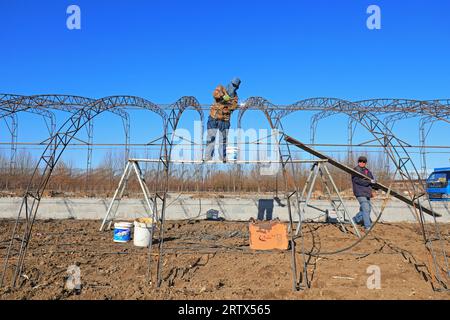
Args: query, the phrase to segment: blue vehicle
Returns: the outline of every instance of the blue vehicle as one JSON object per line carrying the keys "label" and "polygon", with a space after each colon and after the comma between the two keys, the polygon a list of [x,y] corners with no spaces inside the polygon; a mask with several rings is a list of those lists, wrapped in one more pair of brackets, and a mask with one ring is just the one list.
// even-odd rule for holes
{"label": "blue vehicle", "polygon": [[426,190],[431,201],[450,201],[450,187],[449,183],[450,177],[450,167],[445,168],[435,168],[433,173],[429,177],[426,182]]}

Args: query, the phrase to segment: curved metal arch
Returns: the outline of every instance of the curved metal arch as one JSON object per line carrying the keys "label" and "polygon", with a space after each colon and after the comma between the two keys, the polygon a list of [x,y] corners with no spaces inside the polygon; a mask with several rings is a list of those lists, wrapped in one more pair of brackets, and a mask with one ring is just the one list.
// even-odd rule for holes
{"label": "curved metal arch", "polygon": [[419,125],[420,152],[421,158],[421,167],[422,175],[425,179],[427,175],[426,152],[425,148],[426,140],[432,128],[433,124],[439,120],[443,120],[450,123],[450,99],[442,99],[440,100],[430,100],[426,101],[428,104],[434,115],[431,115],[421,118]]}
{"label": "curved metal arch", "polygon": [[446,117],[450,114],[450,110],[448,110],[448,100],[425,100],[427,101],[408,99],[372,99],[368,100],[356,101],[354,102],[366,108],[370,109],[370,111],[378,113],[386,113],[397,112],[398,116],[393,116],[393,121],[414,117],[421,116],[425,117],[430,116],[443,121],[450,122]]}
{"label": "curved metal arch", "polygon": [[450,123],[449,119],[450,117],[450,99],[437,99],[435,100],[427,100],[426,102],[428,105],[433,115],[438,118],[443,118],[438,120],[443,120]]}
{"label": "curved metal arch", "polygon": [[353,162],[353,138],[357,123],[356,122],[354,119],[349,117],[348,119],[347,126],[347,136],[348,152],[347,157],[348,155],[348,160],[351,162]]}
{"label": "curved metal arch", "polygon": [[[284,139],[285,135],[281,131],[281,137],[277,142],[285,190],[285,198],[289,214],[289,223],[291,251],[292,251],[291,259],[291,263],[293,275],[293,287],[294,291],[300,289],[302,281],[309,287],[310,285],[307,273],[307,262],[302,233],[302,223],[301,214],[299,210],[299,190],[295,179],[290,179],[287,168],[287,164],[290,163],[293,174],[295,172],[289,145]],[[261,97],[252,97],[247,99],[240,111],[238,117],[238,129],[241,129],[241,125],[242,117],[248,109],[257,109],[263,112],[272,130],[278,132],[282,127],[278,113],[277,107],[266,99]],[[300,248],[302,260],[303,276],[297,274],[296,249],[296,236],[301,238]],[[291,202],[292,197],[296,198],[296,209],[299,221],[296,232],[294,230],[294,225]],[[239,141],[242,141],[241,134],[241,130],[239,130]],[[286,146],[286,151],[282,151],[282,144]],[[293,186],[289,186],[289,180],[292,181]],[[239,172],[241,171],[241,165],[238,164]]]}
{"label": "curved metal arch", "polygon": [[[310,144],[313,145],[315,144],[316,134],[319,121],[328,117],[336,113],[336,111],[324,111],[315,114],[311,117],[310,126]],[[348,152],[347,150],[348,159],[351,160],[353,156],[353,146],[352,148],[354,131],[356,128],[356,122],[353,118],[349,117],[347,125],[347,134]]]}
{"label": "curved metal arch", "polygon": [[179,121],[184,111],[189,108],[193,108],[199,115],[203,126],[204,116],[201,105],[195,97],[191,96],[183,96],[175,102],[169,106],[170,111],[168,117],[168,123],[173,131],[177,128]]}
{"label": "curved metal arch", "polygon": [[427,178],[427,173],[426,144],[426,140],[429,134],[434,123],[438,121],[435,117],[431,116],[427,116],[429,117],[425,117],[421,118],[419,125],[420,154],[421,164],[421,170],[422,178],[425,179]]}
{"label": "curved metal arch", "polygon": [[136,107],[152,111],[160,116],[166,123],[167,116],[163,109],[157,105],[141,97],[125,95],[126,96],[112,96],[106,97],[99,99],[93,104],[91,108],[95,111],[103,112],[105,108],[109,111],[111,109],[121,107]]}
{"label": "curved metal arch", "polygon": [[[10,109],[11,105],[17,105],[17,101],[25,97],[20,95],[14,94],[0,94],[0,105],[2,106],[0,109],[0,119],[3,118],[7,124],[8,129],[11,135],[11,145],[10,168],[11,171],[14,168],[16,163],[17,145],[17,131],[19,127],[17,113],[23,111],[39,115],[43,117],[49,136],[52,136],[55,131],[56,127],[56,118],[53,112],[40,107],[32,108],[26,110]],[[11,124],[8,124],[6,118],[11,118]]]}
{"label": "curved metal arch", "polygon": [[19,99],[23,97],[22,95],[12,94],[0,94],[0,118],[2,118],[10,115],[12,110],[11,110],[9,106],[12,101]]}
{"label": "curved metal arch", "polygon": [[[163,120],[163,127],[165,128],[167,117],[163,110],[155,104],[140,97],[126,96],[112,96],[99,99],[93,101],[88,98],[72,96],[51,96],[57,99],[53,102],[56,104],[61,101],[67,105],[71,105],[78,103],[81,105],[87,101],[92,101],[91,104],[83,107],[76,112],[62,125],[57,134],[51,137],[46,149],[41,157],[41,160],[49,158],[52,161],[43,161],[49,165],[54,166],[58,160],[60,155],[57,157],[46,157],[45,153],[51,146],[56,147],[63,145],[64,149],[60,152],[62,153],[69,142],[84,125],[99,114],[105,111],[112,111],[112,109],[121,107],[134,106],[152,111],[160,116]],[[36,170],[39,166],[39,162],[36,167]],[[43,103],[41,100],[39,104]],[[33,174],[32,180],[35,175]],[[41,95],[38,99],[42,97]]]}
{"label": "curved metal arch", "polygon": [[[167,120],[167,125],[168,145],[167,154],[170,160],[173,148],[174,134],[178,126],[180,120],[184,111],[190,108],[194,109],[198,113],[200,117],[201,127],[200,137],[201,155],[203,155],[203,137],[204,119],[204,115],[203,111],[199,102],[195,97],[191,96],[183,96],[175,102],[169,106],[170,111]],[[170,165],[170,161],[168,161],[168,165]]]}
{"label": "curved metal arch", "polygon": [[[56,134],[52,136],[46,148],[37,164],[31,177],[21,205],[18,214],[5,260],[0,286],[2,285],[7,271],[9,259],[12,251],[18,254],[18,261],[12,279],[12,285],[15,286],[18,277],[22,271],[25,256],[31,236],[32,229],[38,210],[40,201],[54,168],[67,146],[79,131],[83,127],[91,120],[103,112],[115,108],[127,106],[133,106],[149,110],[162,117],[164,134],[166,133],[167,116],[162,109],[155,104],[149,101],[139,97],[129,96],[112,96],[96,100],[92,105],[83,107],[69,118],[60,128]],[[24,233],[17,244],[15,236],[18,233]],[[19,249],[13,250],[15,244],[19,245]],[[42,170],[40,169],[41,165],[46,167]],[[25,217],[22,221],[21,217]]]}
{"label": "curved metal arch", "polygon": [[[158,210],[157,199],[160,199],[162,203],[159,220],[162,226],[159,232],[159,250],[157,266],[157,286],[160,287],[162,280],[163,257],[164,231],[164,227],[167,195],[169,191],[169,178],[171,170],[171,160],[173,148],[173,142],[175,137],[175,133],[182,115],[185,110],[191,107],[199,113],[201,119],[202,125],[201,133],[203,137],[203,114],[200,104],[195,97],[189,96],[184,96],[168,107],[171,109],[165,122],[163,139],[160,151],[160,160],[158,163],[157,174],[154,179],[154,183],[153,218],[158,218]],[[151,267],[152,247],[150,244],[148,254],[149,259],[148,266],[148,274],[150,274]],[[163,168],[163,182],[160,181],[160,177],[161,165]],[[203,140],[202,138],[201,144],[203,148]],[[153,233],[151,233],[151,238],[153,238]]]}
{"label": "curved metal arch", "polygon": [[[390,158],[400,170],[399,172],[403,179],[407,179],[414,191],[412,194],[413,200],[417,199],[422,193],[417,191],[415,185],[412,183],[413,179],[410,174],[410,170],[405,170],[405,166],[409,163],[412,167],[413,171],[420,180],[420,176],[405,147],[407,146],[405,142],[397,138],[391,131],[374,113],[366,111],[362,111],[357,104],[352,102],[333,98],[332,100],[328,99],[324,101],[320,99],[310,99],[298,102],[293,105],[296,105],[310,103],[316,101],[320,103],[319,106],[330,105],[329,101],[333,102],[332,106],[328,107],[328,111],[332,113],[337,112],[346,114],[368,130],[383,147],[384,147]],[[281,122],[281,118],[298,110],[294,110],[287,113],[282,113],[280,116],[280,124]]]}
{"label": "curved metal arch", "polygon": [[[366,112],[372,112],[373,114],[386,113],[396,113],[406,115],[410,113],[414,114],[421,113],[427,114],[426,109],[427,103],[423,101],[403,99],[367,99],[369,100],[354,101],[347,110]],[[315,109],[314,104],[317,104],[317,108],[322,110],[322,115],[318,116],[319,120],[327,117],[335,113],[341,112],[341,102],[345,100],[334,98],[314,98],[312,99],[303,100],[287,107],[286,111],[279,116],[283,117],[293,112],[304,109]]]}
{"label": "curved metal arch", "polygon": [[[416,118],[420,117],[419,134],[420,138],[421,172],[422,178],[426,178],[426,154],[424,146],[425,141],[424,130],[425,123],[433,123],[436,121],[441,120],[446,122],[450,122],[448,118],[450,114],[446,115],[444,111],[445,107],[441,100],[437,100],[423,101],[407,99],[374,99],[370,100],[358,101],[356,103],[372,108],[379,109],[398,109],[396,113],[385,117],[386,125],[391,131],[397,121],[412,118]],[[387,162],[386,166],[390,166]]]}
{"label": "curved metal arch", "polygon": [[[369,99],[353,102],[351,108],[356,112],[357,111],[377,113],[394,113],[394,114],[385,118],[386,122],[392,125],[386,125],[391,131],[395,121],[411,117],[424,116],[433,116],[440,120],[447,121],[430,109],[432,103],[425,101],[405,99]],[[310,139],[312,143],[315,141],[315,134],[317,130],[318,121],[319,121],[341,111],[341,107],[339,103],[339,99],[331,98],[315,98],[301,101],[287,107],[286,110],[280,113],[281,118],[293,112],[304,109],[313,109],[313,105],[307,105],[310,103],[317,103],[317,107],[325,110],[313,116],[310,127],[311,137]]]}
{"label": "curved metal arch", "polygon": [[[340,111],[355,119],[361,125],[366,128],[385,149],[389,157],[395,164],[402,180],[406,182],[409,196],[413,203],[418,204],[413,206],[416,217],[421,227],[424,243],[432,259],[434,265],[429,267],[436,269],[436,278],[445,288],[445,281],[442,280],[436,259],[436,255],[433,248],[433,243],[425,227],[424,208],[421,203],[421,198],[427,193],[423,191],[424,186],[419,173],[406,149],[406,144],[395,136],[384,124],[381,120],[376,117],[373,113],[365,111],[352,112],[348,106],[340,109]],[[432,209],[431,202],[426,198],[434,220],[434,231],[439,239],[439,229],[436,221],[436,217]],[[418,187],[414,183],[414,179],[409,172],[415,173],[418,181]],[[352,105],[352,102],[341,101],[338,106]],[[445,263],[447,263],[446,251],[442,251]]]}
{"label": "curved metal arch", "polygon": [[338,111],[332,110],[326,110],[319,113],[314,114],[311,118],[310,129],[310,138],[311,144],[315,144],[315,139],[318,123],[319,121],[324,119],[336,113],[338,113]]}
{"label": "curved metal arch", "polygon": [[[392,130],[396,121],[412,118],[420,117],[419,131],[420,143],[421,174],[422,178],[426,178],[427,171],[426,164],[425,140],[434,122],[438,121],[442,121],[450,123],[450,99],[424,101],[401,99],[381,99],[380,101],[374,100],[359,101],[355,103],[365,103],[378,104],[378,107],[385,107],[387,103],[401,106],[402,112],[398,112],[388,116],[385,119],[387,127]],[[431,122],[431,124],[427,132],[425,134],[425,125]]]}
{"label": "curved metal arch", "polygon": [[[19,105],[25,100],[26,96],[17,95],[11,94],[0,94],[0,105],[8,105],[8,107],[2,107],[1,109],[2,113],[0,114],[0,118],[13,114],[24,111],[42,116],[45,119],[49,119],[50,125],[46,121],[47,128],[50,134],[54,132],[56,125],[56,119],[54,113],[41,106],[31,107],[33,108],[20,109]],[[17,106],[13,108],[10,108],[11,105]]]}
{"label": "curved metal arch", "polygon": [[[58,109],[66,111],[73,113],[73,107],[76,106],[81,107],[89,105],[90,98],[80,97],[82,96],[64,95],[33,95],[31,96],[21,96],[15,99],[8,101],[4,103],[9,107],[8,109],[9,113],[24,111],[33,108],[39,108],[58,107]],[[2,114],[0,117],[7,115],[8,114]]]}
{"label": "curved metal arch", "polygon": [[[414,206],[414,210],[421,228],[425,246],[432,260],[433,265],[430,265],[430,268],[435,268],[435,278],[442,287],[446,288],[446,281],[442,278],[434,247],[433,246],[433,240],[430,236],[425,227],[424,208],[420,201],[422,197],[426,195],[421,177],[414,163],[405,148],[405,143],[401,140],[395,137],[391,131],[374,115],[370,113],[363,113],[359,112],[352,115],[357,120],[365,127],[369,130],[385,149],[392,161],[394,162],[401,177],[407,183],[409,196],[412,201],[418,204]],[[434,232],[438,239],[440,239],[440,232],[430,200],[427,196],[424,201],[427,202],[432,214],[434,221]],[[447,255],[441,245],[442,254],[448,273]],[[415,173],[417,178],[418,186],[414,185],[414,177],[411,176],[410,172]],[[397,144],[400,148],[396,147]]]}
{"label": "curved metal arch", "polygon": [[450,99],[437,99],[435,100],[427,100],[428,103],[433,104],[434,104],[445,107],[444,108],[446,113],[450,112]]}
{"label": "curved metal arch", "polygon": [[[9,115],[12,110],[8,106],[16,100],[24,97],[26,96],[15,94],[0,94],[0,108],[1,114],[0,112],[0,117],[3,117]],[[7,107],[4,106],[6,105]]]}
{"label": "curved metal arch", "polygon": [[[92,98],[80,96],[69,95],[47,94],[42,95],[22,96],[10,102],[10,104],[15,104],[11,111],[17,112],[21,111],[25,111],[37,108],[44,109],[52,109],[64,111],[72,113],[77,112],[80,108],[91,105],[98,100]],[[125,118],[127,117],[127,113],[120,109],[113,109],[109,111]]]}
{"label": "curved metal arch", "polygon": [[241,128],[243,116],[247,110],[252,109],[258,109],[264,113],[272,129],[274,128],[277,121],[276,115],[277,113],[277,106],[273,104],[265,98],[261,97],[249,97],[239,109],[238,118],[238,123],[237,128]]}
{"label": "curved metal arch", "polygon": [[[240,146],[243,142],[242,141],[242,121],[243,117],[247,110],[252,109],[260,110],[263,113],[267,120],[271,129],[275,129],[275,124],[277,120],[275,116],[276,106],[266,99],[262,97],[250,97],[240,106],[238,116],[238,121],[237,125],[238,131],[238,142]],[[238,163],[238,176],[240,177],[242,174],[242,165]]]}
{"label": "curved metal arch", "polygon": [[[17,150],[17,139],[18,121],[18,117],[16,113],[10,111],[9,105],[13,100],[23,97],[15,94],[0,94],[0,119],[4,120],[11,137],[11,147],[9,168],[11,174],[15,166],[15,161]],[[7,118],[11,119],[9,124]]]}
{"label": "curved metal arch", "polygon": [[[343,106],[342,105],[343,100],[336,98],[332,98],[319,97],[315,98],[311,98],[298,101],[292,104],[287,106],[282,110],[278,112],[278,116],[280,120],[290,114],[297,111],[306,110],[312,110],[327,111],[325,112],[336,110],[341,110]],[[349,106],[347,105],[346,107],[354,111],[360,111],[360,106],[355,104]]]}
{"label": "curved metal arch", "polygon": [[[91,98],[71,95],[45,94],[44,95],[22,96],[18,97],[13,101],[9,101],[9,107],[13,113],[24,111],[38,113],[38,110],[49,111],[46,109],[53,109],[68,112],[72,114],[81,109],[80,108],[91,105],[97,100]],[[121,117],[125,136],[125,162],[129,155],[129,139],[130,125],[129,114],[125,111],[119,108],[115,108],[109,111]],[[88,147],[87,168],[88,176],[91,169],[93,134],[93,124],[90,122],[87,128],[88,141],[87,143]],[[54,128],[49,135],[53,136]]]}
{"label": "curved metal arch", "polygon": [[5,101],[15,99],[22,96],[22,95],[6,93],[2,93],[1,95],[0,93],[0,103],[3,103]]}
{"label": "curved metal arch", "polygon": [[295,112],[305,110],[320,110],[321,112],[313,115],[311,119],[310,130],[310,140],[313,145],[315,138],[315,133],[317,129],[318,121],[338,112],[344,108],[348,111],[360,111],[362,110],[359,105],[354,104],[352,105],[347,105],[343,104],[343,100],[336,98],[331,98],[317,97],[298,101],[293,104],[289,105],[283,110],[279,111],[276,116],[279,123],[285,117]]}
{"label": "curved metal arch", "polygon": [[[352,102],[355,111],[371,112],[375,114],[395,113],[388,117],[387,121],[393,123],[398,120],[410,117],[433,115],[436,116],[430,110],[428,102],[418,100],[402,99],[394,99],[385,98],[381,99],[371,99]],[[333,105],[327,107],[315,118],[316,122],[330,116],[334,113],[339,113],[341,109],[335,109]]]}
{"label": "curved metal arch", "polygon": [[[409,190],[408,192],[412,202],[417,203],[414,207],[417,219],[421,226],[425,245],[433,260],[438,275],[439,272],[433,247],[432,242],[425,229],[424,220],[424,208],[420,202],[420,198],[426,194],[423,189],[424,186],[419,173],[411,158],[405,148],[408,145],[394,135],[375,114],[361,109],[360,105],[345,100],[325,98],[318,98],[314,99],[309,99],[300,101],[292,105],[288,106],[282,111],[278,113],[278,123],[282,126],[281,119],[288,114],[301,110],[301,107],[307,105],[309,110],[313,107],[310,102],[316,102],[319,109],[328,106],[326,111],[344,113],[351,117],[358,123],[367,129],[383,147],[386,153],[396,166],[402,180],[406,182]],[[411,176],[410,172],[416,173],[419,189],[414,183],[414,177]],[[431,210],[435,223],[435,232],[439,233],[434,212]],[[432,208],[430,201],[426,199],[430,208]],[[440,277],[438,282],[443,283]],[[445,252],[443,252],[445,258]]]}
{"label": "curved metal arch", "polygon": [[355,102],[365,107],[369,107],[371,111],[375,111],[378,113],[384,112],[382,113],[394,113],[385,118],[387,122],[392,123],[392,127],[396,121],[414,117],[426,116],[430,115],[428,111],[428,103],[423,101],[406,99],[374,99],[370,100],[355,101]]}
{"label": "curved metal arch", "polygon": [[420,100],[408,99],[377,98],[375,99],[369,99],[357,101],[352,101],[359,105],[367,111],[375,113],[381,113],[388,112],[386,113],[397,112],[415,112],[419,113],[422,112],[426,112],[425,107],[427,104]]}

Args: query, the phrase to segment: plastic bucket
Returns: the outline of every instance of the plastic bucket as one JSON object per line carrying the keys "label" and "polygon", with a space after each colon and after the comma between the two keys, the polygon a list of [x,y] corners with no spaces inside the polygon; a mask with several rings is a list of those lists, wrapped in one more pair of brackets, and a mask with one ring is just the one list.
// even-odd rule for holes
{"label": "plastic bucket", "polygon": [[240,150],[236,147],[228,147],[226,148],[226,152],[227,160],[230,161],[234,161],[238,160],[238,150]]}
{"label": "plastic bucket", "polygon": [[133,227],[133,223],[129,222],[118,222],[114,224],[114,236],[113,238],[114,242],[118,242],[123,243],[127,242],[131,240],[131,230]]}
{"label": "plastic bucket", "polygon": [[139,218],[134,221],[134,233],[133,242],[135,246],[142,247],[147,247],[150,245],[151,233],[153,227],[153,233],[155,229],[155,223],[154,225],[151,218]]}

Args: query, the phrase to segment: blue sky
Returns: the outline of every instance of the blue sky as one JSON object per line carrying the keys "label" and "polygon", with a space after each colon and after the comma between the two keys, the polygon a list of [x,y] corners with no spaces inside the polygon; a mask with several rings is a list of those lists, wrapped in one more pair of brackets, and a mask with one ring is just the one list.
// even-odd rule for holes
{"label": "blue sky", "polygon": [[[123,94],[142,96],[156,103],[170,103],[185,95],[193,95],[203,103],[211,103],[211,92],[218,83],[225,83],[235,76],[242,78],[240,93],[242,99],[252,96],[263,96],[275,103],[286,104],[305,98],[320,96],[355,100],[382,97],[429,99],[450,97],[450,2],[446,0],[423,1],[413,0],[383,1],[379,0],[325,1],[196,1],[138,0],[132,1],[62,0],[28,1],[0,1],[0,37],[2,45],[0,52],[0,91],[21,94],[60,93],[96,97]],[[331,122],[335,126],[319,125],[318,142],[345,143],[346,121],[337,117]],[[95,142],[109,142],[124,139],[119,135],[120,123],[117,119],[112,133],[111,122],[107,116],[96,124]],[[137,116],[132,128],[132,141],[149,140],[148,124],[156,121],[151,117]],[[309,118],[298,113],[292,121],[291,134],[309,141]],[[66,25],[66,9],[71,3],[81,7],[81,30],[67,30]],[[382,30],[369,30],[366,26],[367,6],[375,4],[381,7]],[[40,134],[32,123],[37,121],[34,117],[21,116],[19,139],[28,141]],[[418,143],[417,130],[410,130],[412,125],[417,126],[417,119],[400,123],[394,132],[414,145]],[[435,128],[430,135],[430,144],[448,144],[448,123]],[[433,155],[433,165],[448,164],[449,155],[445,155],[445,162]],[[3,123],[0,127],[1,141],[8,141]],[[247,119],[249,126],[259,127],[259,121]],[[183,122],[188,126],[194,115],[190,113]]]}

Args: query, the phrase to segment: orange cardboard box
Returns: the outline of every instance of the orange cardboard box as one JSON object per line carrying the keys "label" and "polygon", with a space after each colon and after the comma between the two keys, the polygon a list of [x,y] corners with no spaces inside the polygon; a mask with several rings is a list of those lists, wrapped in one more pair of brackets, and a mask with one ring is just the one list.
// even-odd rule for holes
{"label": "orange cardboard box", "polygon": [[254,222],[249,222],[250,248],[256,250],[273,250],[271,249],[287,250],[288,248],[287,225],[278,221],[258,221]]}

